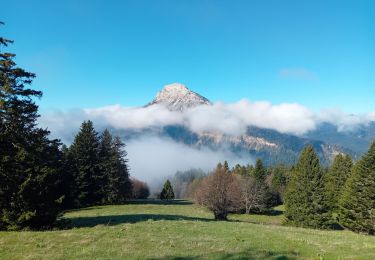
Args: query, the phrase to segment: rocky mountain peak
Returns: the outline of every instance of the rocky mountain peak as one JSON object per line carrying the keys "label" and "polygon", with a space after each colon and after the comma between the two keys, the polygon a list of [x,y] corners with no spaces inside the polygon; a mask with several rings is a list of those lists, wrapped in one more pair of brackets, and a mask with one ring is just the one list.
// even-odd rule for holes
{"label": "rocky mountain peak", "polygon": [[212,103],[208,99],[194,92],[189,89],[184,85],[180,83],[175,83],[164,86],[162,90],[158,92],[154,100],[147,105],[160,104],[164,105],[169,109],[175,111],[182,111],[187,108],[195,107],[201,105],[209,105]]}

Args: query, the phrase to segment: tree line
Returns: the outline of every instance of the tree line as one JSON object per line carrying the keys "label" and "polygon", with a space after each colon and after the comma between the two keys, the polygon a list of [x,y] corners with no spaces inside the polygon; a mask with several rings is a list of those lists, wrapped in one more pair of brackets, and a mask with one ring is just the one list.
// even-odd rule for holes
{"label": "tree line", "polygon": [[304,148],[295,164],[291,166],[272,166],[267,169],[263,164],[261,160],[257,160],[255,166],[245,166],[237,165],[230,170],[227,163],[220,164],[206,177],[194,181],[189,184],[195,187],[191,195],[197,203],[210,209],[217,220],[225,220],[230,212],[243,213],[260,213],[269,211],[274,205],[285,203],[286,224],[297,226],[324,229],[337,229],[346,228],[353,231],[374,234],[375,230],[375,142],[373,142],[368,151],[362,158],[355,163],[349,155],[337,154],[329,168],[324,168],[321,164],[317,154],[311,145]]}
{"label": "tree line", "polygon": [[36,75],[17,66],[14,60],[16,55],[2,50],[14,41],[0,37],[0,230],[37,229],[52,228],[63,209],[101,204],[121,203],[130,198],[146,198],[149,194],[148,185],[138,180],[130,179],[124,146],[119,137],[113,137],[107,129],[100,135],[96,132],[91,121],[83,122],[79,131],[70,147],[65,146],[58,140],[49,138],[50,131],[38,127],[37,122],[39,115],[35,100],[42,97],[42,92],[29,88]]}

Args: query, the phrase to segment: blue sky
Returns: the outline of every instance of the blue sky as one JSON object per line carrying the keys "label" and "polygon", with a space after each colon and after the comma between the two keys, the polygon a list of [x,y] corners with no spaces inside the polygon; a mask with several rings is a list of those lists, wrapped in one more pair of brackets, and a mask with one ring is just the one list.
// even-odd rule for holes
{"label": "blue sky", "polygon": [[42,111],[54,109],[89,108],[115,104],[127,106],[136,106],[146,104],[164,84],[180,82],[213,101],[235,102],[242,98],[253,100],[267,100],[274,103],[297,102],[315,111],[325,108],[339,108],[347,112],[363,113],[375,110],[375,1],[332,1],[278,1],[229,1],[185,0],[83,1],[9,1],[1,0],[0,19],[7,24],[0,29],[1,35],[16,41],[8,50],[16,53],[18,65],[38,74],[33,87],[43,90],[45,96],[39,103]]}

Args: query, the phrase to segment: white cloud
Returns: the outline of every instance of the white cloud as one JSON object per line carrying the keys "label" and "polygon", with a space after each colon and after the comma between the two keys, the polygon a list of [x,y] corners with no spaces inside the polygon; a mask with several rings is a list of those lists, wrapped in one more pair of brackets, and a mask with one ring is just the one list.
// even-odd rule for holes
{"label": "white cloud", "polygon": [[85,109],[86,115],[117,128],[140,128],[178,124],[184,125],[195,132],[210,131],[216,131],[231,135],[237,135],[245,133],[247,126],[251,125],[261,127],[273,129],[283,133],[290,133],[301,134],[307,131],[314,129],[315,125],[314,116],[308,109],[298,104],[285,104],[274,105],[269,102],[251,102],[247,100],[242,100],[232,104],[216,103],[211,106],[200,106],[189,109],[183,112],[170,111],[163,106],[159,105],[137,108],[128,108],[117,105],[94,109]]}
{"label": "white cloud", "polygon": [[342,111],[338,109],[327,109],[320,111],[320,113],[316,115],[316,120],[318,123],[327,122],[331,123],[337,126],[338,131],[351,131],[362,125],[365,125],[372,121],[375,121],[375,113],[364,114],[360,115],[349,114]]}
{"label": "white cloud", "polygon": [[197,149],[192,148],[180,143],[177,143],[170,139],[151,136],[144,136],[139,139],[133,139],[128,142],[126,149],[128,153],[128,158],[132,176],[134,176],[151,184],[157,185],[158,181],[163,177],[172,175],[179,170],[186,170],[192,168],[199,168],[205,171],[210,171],[216,166],[218,162],[228,161],[230,166],[232,166],[238,163],[242,164],[253,163],[252,157],[240,157],[226,150],[213,151],[213,150],[207,148]]}
{"label": "white cloud", "polygon": [[53,112],[42,116],[40,120],[41,125],[50,129],[53,133],[53,137],[60,138],[65,142],[71,142],[74,133],[78,131],[80,125],[83,120],[92,119],[99,129],[110,126],[119,129],[138,129],[179,124],[185,126],[194,132],[214,131],[230,135],[240,135],[245,133],[248,126],[254,126],[276,130],[282,133],[301,135],[316,128],[321,122],[328,122],[337,126],[339,131],[345,131],[352,130],[359,126],[375,120],[375,113],[363,115],[356,115],[348,114],[336,109],[331,109],[323,110],[318,113],[314,113],[302,105],[295,103],[284,103],[275,105],[266,101],[254,102],[244,99],[238,102],[229,104],[219,103],[215,103],[211,106],[199,106],[182,112],[170,111],[162,105],[156,105],[145,107],[124,107],[116,105],[93,109],[75,110],[64,112]]}
{"label": "white cloud", "polygon": [[[314,113],[302,105],[293,103],[284,103],[275,105],[269,102],[251,102],[245,99],[232,104],[216,103],[211,106],[200,106],[181,112],[172,112],[160,105],[145,107],[124,107],[116,105],[94,109],[74,110],[66,112],[57,111],[42,115],[39,121],[43,127],[48,127],[52,132],[52,137],[62,139],[63,142],[68,144],[72,142],[74,135],[78,132],[81,122],[88,119],[94,121],[95,126],[99,131],[108,126],[120,129],[139,129],[151,127],[159,127],[174,124],[182,124],[194,132],[211,131],[219,132],[231,135],[238,135],[243,134],[248,126],[255,126],[277,130],[282,133],[303,134],[316,128],[319,123],[328,122],[336,125],[339,131],[346,131],[354,129],[358,126],[375,120],[375,113],[359,116],[348,114],[336,109],[324,110],[318,113]],[[143,136],[137,139],[126,140],[129,161],[132,175],[150,183],[155,183],[155,179],[160,178],[174,174],[178,170],[184,170],[192,167],[201,168],[207,171],[212,169],[219,161],[228,160],[232,165],[236,163],[250,163],[252,159],[249,155],[240,158],[224,148],[218,151],[214,151],[208,148],[197,149],[168,139],[152,136]]]}

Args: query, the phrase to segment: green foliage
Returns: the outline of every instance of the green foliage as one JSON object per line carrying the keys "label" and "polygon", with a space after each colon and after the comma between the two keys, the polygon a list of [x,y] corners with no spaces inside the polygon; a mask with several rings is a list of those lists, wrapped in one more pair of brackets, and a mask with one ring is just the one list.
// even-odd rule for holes
{"label": "green foliage", "polygon": [[253,173],[254,178],[258,181],[265,181],[265,180],[267,176],[267,171],[261,159],[257,159],[256,162],[255,167],[252,173]]}
{"label": "green foliage", "polygon": [[310,145],[305,148],[301,153],[300,157],[292,173],[291,179],[288,186],[285,199],[286,205],[286,217],[288,222],[294,225],[315,228],[328,228],[331,224],[331,219],[328,206],[325,198],[324,179],[323,170],[320,164],[319,159],[312,146]]}
{"label": "green foliage", "polygon": [[169,180],[167,180],[164,185],[162,190],[160,194],[160,199],[165,200],[169,200],[174,199],[175,196],[174,193],[171,183]]}
{"label": "green foliage", "polygon": [[59,149],[60,144],[58,140],[48,140],[49,132],[37,127],[38,107],[33,100],[42,96],[42,92],[27,88],[32,82],[35,75],[16,66],[14,60],[15,54],[3,52],[3,47],[13,42],[4,38],[0,37],[0,165],[0,229],[10,230],[28,228],[35,229],[48,228],[52,226],[58,216],[63,198],[61,187],[61,153]]}
{"label": "green foliage", "polygon": [[275,200],[275,204],[280,204],[284,202],[284,198],[285,192],[287,186],[290,169],[291,168],[283,165],[276,165],[271,167],[270,166],[269,172],[270,170],[271,178],[270,185],[270,189],[273,195]]}
{"label": "green foliage", "polygon": [[368,151],[356,164],[354,167],[353,172],[347,180],[343,192],[341,199],[339,202],[339,220],[340,224],[349,229],[358,232],[363,232],[371,234],[375,234],[375,142],[373,142]]}
{"label": "green foliage", "polygon": [[247,167],[239,164],[236,164],[234,168],[232,168],[231,172],[235,174],[237,174],[243,176],[247,175],[249,173]]}
{"label": "green foliage", "polygon": [[102,181],[102,175],[100,171],[99,144],[99,139],[98,134],[95,130],[92,122],[88,120],[83,122],[81,126],[80,131],[76,136],[69,150],[72,154],[72,158],[74,186],[74,205],[77,207],[82,207],[97,204],[102,200],[102,190],[100,184]]}
{"label": "green foliage", "polygon": [[113,138],[109,131],[105,130],[99,138],[91,121],[84,121],[79,132],[65,157],[67,162],[66,164],[72,174],[71,188],[73,196],[73,206],[78,207],[101,204],[108,204],[121,203],[132,197],[132,184],[129,177],[129,171],[127,165],[125,146],[119,137]]}
{"label": "green foliage", "polygon": [[[111,154],[110,163],[108,171],[106,175],[107,179],[105,192],[105,201],[112,204],[116,203],[120,203],[124,202],[132,196],[132,184],[129,177],[129,172],[127,164],[127,159],[125,159],[127,154],[124,148],[125,144],[121,140],[119,137],[115,137],[111,145]],[[100,159],[103,160],[103,158]]]}
{"label": "green foliage", "polygon": [[339,154],[335,158],[325,177],[326,193],[327,200],[329,204],[329,206],[332,211],[336,211],[338,207],[338,201],[341,196],[342,191],[347,179],[350,175],[352,170],[353,165],[353,161],[349,155],[345,155]]}

